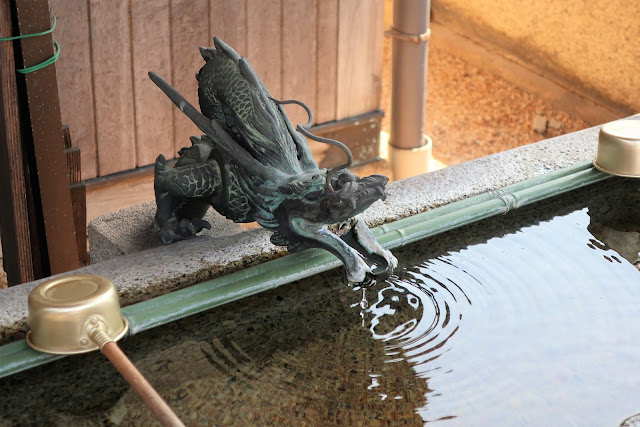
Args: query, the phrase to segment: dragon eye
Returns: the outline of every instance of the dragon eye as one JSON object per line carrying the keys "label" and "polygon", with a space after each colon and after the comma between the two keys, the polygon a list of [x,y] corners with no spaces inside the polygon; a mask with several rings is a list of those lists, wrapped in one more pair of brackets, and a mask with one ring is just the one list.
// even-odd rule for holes
{"label": "dragon eye", "polygon": [[317,190],[312,192],[311,192],[306,195],[305,198],[312,201],[316,200],[322,196],[323,192],[323,190]]}

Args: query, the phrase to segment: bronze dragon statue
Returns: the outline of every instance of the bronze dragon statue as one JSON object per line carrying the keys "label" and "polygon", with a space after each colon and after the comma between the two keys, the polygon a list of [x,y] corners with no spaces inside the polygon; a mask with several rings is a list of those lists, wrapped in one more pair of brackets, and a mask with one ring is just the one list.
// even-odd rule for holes
{"label": "bronze dragon statue", "polygon": [[[397,264],[396,258],[379,244],[364,222],[358,215],[377,200],[386,198],[384,188],[389,178],[379,175],[372,175],[361,179],[346,169],[353,163],[350,151],[340,142],[314,136],[307,130],[313,120],[310,110],[299,101],[276,101],[270,94],[247,60],[217,37],[213,39],[215,48],[199,48],[206,63],[197,74],[200,112],[164,80],[152,72],[148,73],[151,79],[205,135],[191,138],[192,145],[181,149],[175,167],[170,167],[162,155],[158,156],[155,165],[156,224],[163,242],[168,243],[190,237],[211,225],[202,219],[209,206],[235,222],[256,222],[273,232],[271,243],[286,246],[291,253],[312,247],[320,247],[330,251],[344,263],[349,281],[362,282],[377,277],[387,277]],[[348,163],[329,170],[319,168],[313,158],[304,136],[341,147],[347,155]],[[294,103],[304,107],[309,115],[309,124],[293,127],[282,105],[288,103]],[[326,225],[339,223],[346,232],[340,236],[330,231]]]}

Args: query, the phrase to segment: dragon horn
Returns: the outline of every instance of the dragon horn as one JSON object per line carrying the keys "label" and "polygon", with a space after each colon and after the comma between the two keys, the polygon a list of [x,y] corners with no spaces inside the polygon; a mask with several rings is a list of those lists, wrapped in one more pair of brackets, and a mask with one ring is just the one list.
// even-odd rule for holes
{"label": "dragon horn", "polygon": [[307,128],[312,126],[313,120],[313,116],[312,112],[308,106],[302,102],[297,100],[289,100],[281,101],[271,97],[269,98],[278,105],[294,104],[298,105],[305,109],[308,115],[308,123],[304,126],[300,124],[297,125],[297,130],[304,135],[309,138],[316,141],[326,143],[341,148],[345,153],[347,157],[347,162],[328,171],[326,179],[326,186],[330,191],[334,192],[331,182],[331,178],[339,171],[350,167],[353,163],[353,158],[350,149],[344,144],[336,140],[316,136],[309,132]]}
{"label": "dragon horn", "polygon": [[217,146],[226,154],[230,156],[237,164],[246,170],[268,181],[275,182],[285,177],[283,173],[274,168],[265,166],[252,157],[249,153],[234,141],[216,120],[211,120],[204,116],[167,82],[153,72],[149,72],[149,77],[187,117],[189,117],[198,128],[217,142]]}

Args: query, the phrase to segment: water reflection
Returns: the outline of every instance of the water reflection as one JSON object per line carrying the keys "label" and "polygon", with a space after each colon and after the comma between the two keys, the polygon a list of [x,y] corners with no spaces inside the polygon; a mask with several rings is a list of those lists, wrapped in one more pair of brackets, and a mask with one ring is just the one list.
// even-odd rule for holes
{"label": "water reflection", "polygon": [[[617,425],[640,411],[640,372],[637,368],[640,345],[640,273],[609,243],[586,230],[594,218],[593,202],[617,186],[608,184],[514,213],[436,237],[396,252],[405,262],[389,280],[369,287],[350,289],[342,282],[343,273],[329,274],[274,290],[134,336],[122,343],[122,347],[186,423],[208,425],[404,425],[438,421],[452,425]],[[147,425],[153,420],[149,412],[101,357],[89,354],[0,380],[0,425]]]}
{"label": "water reflection", "polygon": [[[588,229],[593,236],[603,243],[606,248],[611,248],[630,263],[634,264],[640,268],[640,189],[635,188],[621,194],[604,194],[602,199],[590,203],[588,210],[590,221]],[[610,261],[617,260],[617,258],[611,258]],[[597,245],[592,240],[591,245]]]}

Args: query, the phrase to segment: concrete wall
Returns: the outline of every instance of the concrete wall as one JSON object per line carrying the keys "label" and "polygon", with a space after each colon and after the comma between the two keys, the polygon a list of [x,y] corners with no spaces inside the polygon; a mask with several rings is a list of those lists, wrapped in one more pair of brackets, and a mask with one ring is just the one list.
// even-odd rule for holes
{"label": "concrete wall", "polygon": [[547,74],[555,76],[589,96],[612,104],[617,108],[630,113],[640,111],[640,49],[637,42],[640,38],[640,9],[636,2],[620,0],[537,0],[432,0],[432,16],[435,21],[449,25],[458,31],[475,39],[487,41],[519,59],[532,65]]}

